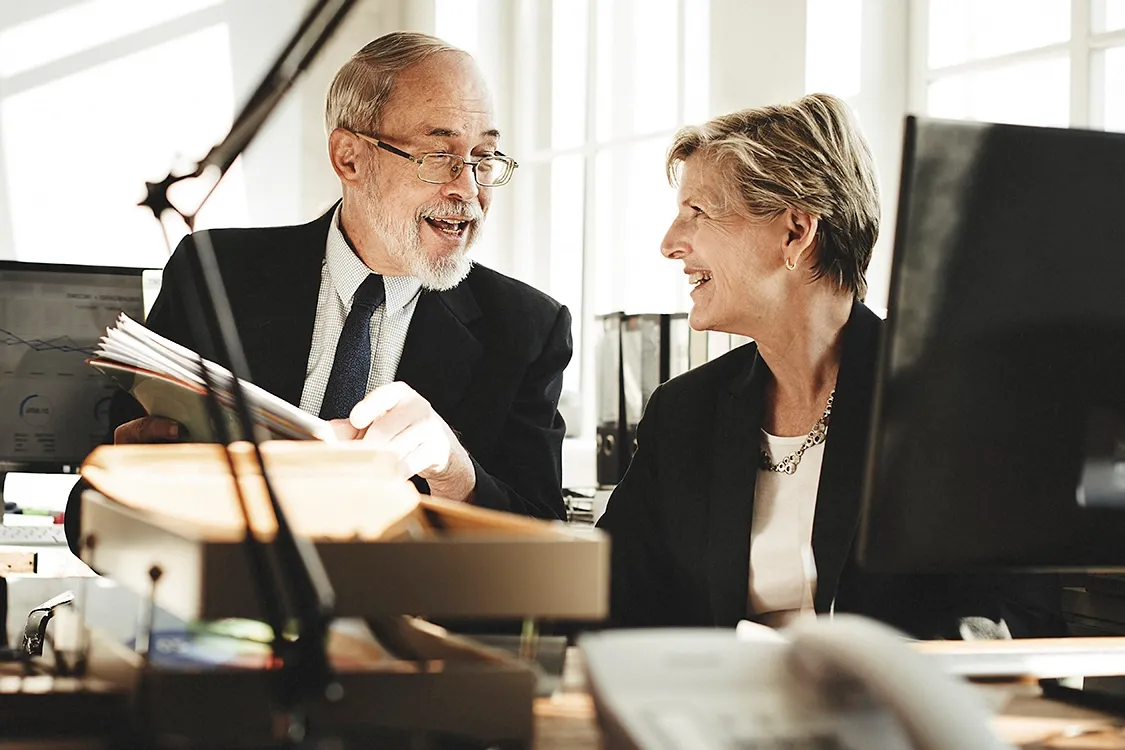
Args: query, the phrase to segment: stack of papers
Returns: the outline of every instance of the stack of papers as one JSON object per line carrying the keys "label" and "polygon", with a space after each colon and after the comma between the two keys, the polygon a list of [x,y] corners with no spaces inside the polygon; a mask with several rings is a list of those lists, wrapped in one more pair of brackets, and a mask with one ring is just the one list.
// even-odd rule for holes
{"label": "stack of papers", "polygon": [[[96,357],[88,362],[134,396],[150,415],[169,418],[180,423],[188,432],[186,439],[198,442],[214,442],[220,440],[208,417],[204,366],[217,391],[231,439],[243,438],[234,408],[234,398],[231,392],[235,378],[229,370],[202,358],[195,352],[155,333],[122,313],[115,326],[107,330],[95,352]],[[241,386],[260,439],[308,439],[335,440],[335,434],[329,424],[249,382],[241,380]]]}

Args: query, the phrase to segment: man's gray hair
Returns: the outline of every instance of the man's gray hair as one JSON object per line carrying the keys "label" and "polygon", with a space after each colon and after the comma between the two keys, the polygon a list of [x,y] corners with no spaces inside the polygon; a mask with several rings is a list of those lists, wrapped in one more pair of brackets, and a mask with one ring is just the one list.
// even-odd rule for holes
{"label": "man's gray hair", "polygon": [[325,111],[325,124],[328,134],[337,128],[366,133],[377,133],[383,108],[392,94],[397,74],[435,54],[443,52],[464,52],[435,37],[415,32],[392,32],[372,41],[356,53],[336,74],[327,93]]}

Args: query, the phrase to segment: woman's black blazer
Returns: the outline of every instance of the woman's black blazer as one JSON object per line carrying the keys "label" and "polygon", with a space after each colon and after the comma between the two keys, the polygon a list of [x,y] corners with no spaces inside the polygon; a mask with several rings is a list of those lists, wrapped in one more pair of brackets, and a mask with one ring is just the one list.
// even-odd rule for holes
{"label": "woman's black blazer", "polygon": [[[638,431],[638,446],[627,473],[613,493],[598,526],[611,534],[611,623],[620,626],[732,626],[748,616],[749,546],[763,412],[763,393],[770,372],[753,342],[665,383],[652,394]],[[854,552],[861,511],[862,490],[882,320],[858,300],[843,331],[841,362],[819,484],[811,539],[817,571],[816,613],[849,612],[871,616],[920,637],[956,637],[959,617],[970,615],[1021,620],[1007,608],[999,579],[938,575],[890,576],[873,574],[857,567]]]}

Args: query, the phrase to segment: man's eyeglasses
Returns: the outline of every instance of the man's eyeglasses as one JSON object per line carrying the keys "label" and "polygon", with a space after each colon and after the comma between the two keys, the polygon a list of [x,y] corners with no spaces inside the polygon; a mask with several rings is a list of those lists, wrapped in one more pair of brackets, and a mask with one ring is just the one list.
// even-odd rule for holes
{"label": "man's eyeglasses", "polygon": [[484,157],[476,161],[469,161],[458,155],[445,153],[429,153],[416,156],[397,148],[369,135],[353,131],[354,135],[388,152],[418,164],[418,176],[422,181],[433,184],[445,184],[456,180],[462,173],[466,167],[470,168],[477,184],[484,187],[494,187],[504,185],[510,180],[519,164],[515,160],[500,153]]}

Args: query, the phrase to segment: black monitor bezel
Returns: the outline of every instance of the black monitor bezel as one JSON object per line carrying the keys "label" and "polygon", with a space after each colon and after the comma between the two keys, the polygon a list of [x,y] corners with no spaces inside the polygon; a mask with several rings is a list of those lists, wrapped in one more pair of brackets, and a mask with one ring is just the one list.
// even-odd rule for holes
{"label": "black monitor bezel", "polygon": [[[870,407],[870,432],[868,438],[857,542],[857,558],[861,566],[875,573],[890,574],[935,573],[992,573],[1125,572],[1125,553],[1115,544],[1110,552],[1086,552],[1066,561],[1057,550],[1036,550],[1019,560],[1017,554],[999,554],[986,558],[969,557],[951,541],[947,560],[925,560],[917,553],[888,552],[880,541],[888,538],[886,487],[879,475],[879,465],[887,461],[880,453],[884,432],[887,427],[887,390],[895,386],[891,371],[892,348],[901,324],[900,304],[909,226],[918,219],[910,215],[918,161],[920,132],[927,127],[953,125],[966,131],[992,131],[1005,137],[1064,137],[1078,142],[1109,141],[1119,147],[1125,144],[1125,134],[1092,129],[1045,127],[909,116],[904,122],[902,159],[888,299],[887,323],[883,327],[875,368],[875,386]],[[1116,533],[1123,527],[1119,508],[1091,507],[1082,510],[1091,529],[1103,526]],[[1108,545],[1091,543],[1088,548],[1109,549]],[[1012,521],[1013,532],[1020,528],[1020,522]]]}

